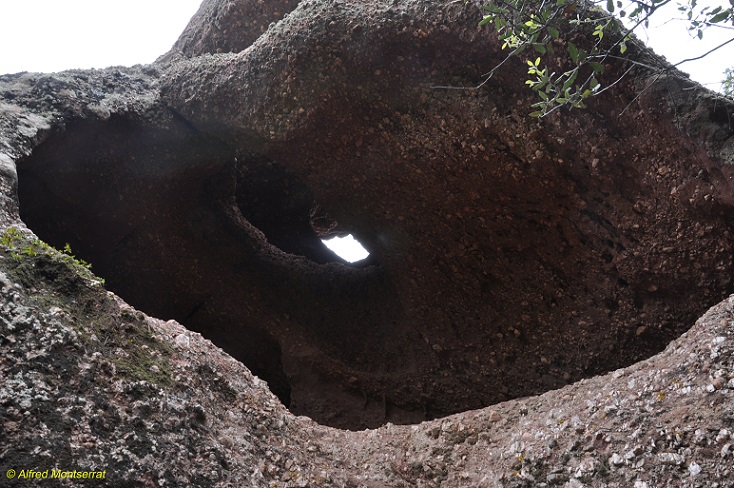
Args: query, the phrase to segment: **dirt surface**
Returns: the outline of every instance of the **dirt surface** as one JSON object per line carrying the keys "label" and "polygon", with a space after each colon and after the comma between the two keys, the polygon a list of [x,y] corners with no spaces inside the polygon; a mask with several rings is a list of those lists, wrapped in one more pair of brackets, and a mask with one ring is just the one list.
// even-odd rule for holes
{"label": "dirt surface", "polygon": [[[155,66],[0,77],[0,181],[2,434],[15,443],[0,447],[2,469],[108,469],[110,486],[636,486],[731,486],[732,302],[727,298],[677,340],[706,310],[732,292],[732,103],[706,91],[678,73],[635,72],[584,111],[563,112],[539,121],[526,117],[530,100],[518,80],[526,75],[520,59],[478,90],[443,89],[436,86],[474,86],[501,54],[489,31],[478,28],[476,4],[412,1],[399,2],[305,1],[298,4],[271,2],[261,13],[276,20],[256,36],[260,20],[242,31],[211,27],[238,24],[235,13],[260,8],[256,2],[206,1],[175,49]],[[318,243],[323,231],[355,234],[371,251],[371,261],[350,267]],[[29,233],[26,225],[49,244],[74,250],[60,254]],[[335,430],[313,422],[351,429],[385,426],[362,432]],[[665,64],[632,45],[639,59]],[[92,262],[105,287],[78,259]],[[627,68],[609,65],[610,76]]]}

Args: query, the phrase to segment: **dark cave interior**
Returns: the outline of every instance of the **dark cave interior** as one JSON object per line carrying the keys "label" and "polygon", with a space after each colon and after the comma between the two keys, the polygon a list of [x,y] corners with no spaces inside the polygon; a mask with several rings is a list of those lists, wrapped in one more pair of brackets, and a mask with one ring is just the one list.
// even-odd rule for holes
{"label": "dark cave interior", "polygon": [[[60,249],[68,242],[77,255],[90,262],[109,288],[138,309],[162,319],[173,319],[204,335],[263,378],[286,406],[323,423],[354,430],[387,422],[410,423],[547,390],[650,356],[684,331],[706,306],[725,294],[730,282],[724,277],[700,288],[693,304],[681,300],[681,291],[698,285],[688,277],[658,286],[653,263],[669,256],[651,252],[642,263],[637,246],[655,222],[643,223],[626,236],[602,211],[628,213],[639,189],[625,189],[632,196],[615,209],[616,199],[592,195],[602,183],[588,183],[588,201],[597,202],[597,208],[584,208],[568,221],[565,190],[559,185],[544,195],[541,190],[494,202],[496,213],[515,216],[497,224],[480,241],[504,251],[469,278],[480,285],[474,293],[454,268],[455,279],[422,282],[381,263],[380,251],[358,266],[348,266],[321,243],[321,237],[346,233],[320,204],[305,180],[265,155],[239,150],[196,130],[169,114],[156,124],[114,116],[107,122],[80,121],[51,136],[18,165],[21,218],[40,238]],[[429,261],[436,270],[453,267],[446,256]],[[723,270],[732,268],[724,250],[715,256]],[[457,285],[462,303],[446,292]],[[424,295],[410,295],[405,286],[419,288]],[[506,181],[496,186],[512,196]],[[697,251],[682,256],[683,261],[698,256]],[[663,271],[679,264],[659,264]]]}

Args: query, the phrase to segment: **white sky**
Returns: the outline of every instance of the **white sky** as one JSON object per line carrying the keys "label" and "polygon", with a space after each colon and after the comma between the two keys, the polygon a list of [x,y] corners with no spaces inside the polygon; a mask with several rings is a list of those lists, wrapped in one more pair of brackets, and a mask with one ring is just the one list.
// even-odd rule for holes
{"label": "white sky", "polygon": [[[148,64],[169,50],[199,6],[202,0],[0,0],[0,74],[27,71],[51,72],[74,68],[101,68],[114,65]],[[662,27],[650,29],[650,42],[654,49],[673,63],[702,54],[722,40],[734,36],[734,30],[708,29],[702,42],[691,38],[683,23],[671,22]],[[724,69],[734,64],[734,43],[700,61],[684,64],[680,68],[711,88],[717,89]],[[680,15],[671,4],[668,11],[657,14],[654,22],[658,24]],[[727,0],[699,0],[699,3],[726,4]],[[639,30],[637,35],[644,39],[646,34]]]}
{"label": "white sky", "polygon": [[203,0],[0,0],[0,74],[24,71],[52,72],[75,68],[100,68],[119,65],[127,66],[150,63],[170,49],[200,5]]}
{"label": "white sky", "polygon": [[[646,32],[640,28],[635,33],[640,39],[646,42],[659,54],[665,56],[670,63],[675,64],[685,59],[699,56],[734,36],[734,26],[729,25],[725,28],[710,28],[704,31],[703,39],[693,38],[687,29],[688,22],[674,19],[684,19],[684,14],[678,11],[675,1],[662,8],[652,17],[650,27]],[[711,89],[718,90],[723,77],[724,68],[734,67],[734,42],[733,42],[698,61],[684,63],[677,68],[687,73],[695,80]],[[728,0],[698,0],[699,9],[705,6],[729,6]]]}
{"label": "white sky", "polygon": [[[200,0],[0,0],[0,74],[24,71],[51,72],[75,68],[88,69],[118,65],[127,66],[150,63],[170,49],[200,5]],[[734,30],[710,29],[705,32],[703,42],[690,37],[683,22],[672,22],[668,19],[681,16],[673,5],[668,10],[657,14],[647,36],[642,30],[636,33],[673,64],[684,59],[701,55],[722,41],[734,36]],[[701,61],[683,64],[680,68],[711,89],[719,89],[724,69],[734,65],[734,42]],[[357,254],[344,258],[350,260],[363,259],[365,252],[352,238],[353,244],[340,244],[351,249]],[[726,4],[725,0],[699,0],[699,3]]]}
{"label": "white sky", "polygon": [[369,256],[369,252],[350,234],[343,238],[337,237],[327,240],[323,240],[324,244],[335,253],[344,259],[349,262],[354,262],[362,260]]}

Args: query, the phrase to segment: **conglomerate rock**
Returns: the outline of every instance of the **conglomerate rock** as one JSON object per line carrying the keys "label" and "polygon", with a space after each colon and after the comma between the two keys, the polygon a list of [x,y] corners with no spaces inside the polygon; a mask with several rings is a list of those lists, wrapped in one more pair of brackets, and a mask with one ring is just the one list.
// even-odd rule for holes
{"label": "conglomerate rock", "polygon": [[[678,339],[706,309],[732,293],[732,104],[675,72],[634,71],[583,111],[558,112],[539,121],[526,116],[531,99],[521,82],[527,70],[520,58],[474,90],[503,54],[490,29],[478,27],[477,4],[420,0],[267,2],[207,0],[172,51],[153,66],[0,76],[0,263],[2,350],[2,469],[106,470],[109,486],[649,486],[731,486],[731,435],[733,418],[732,300],[721,302]],[[349,266],[321,245],[320,235],[355,234],[372,254],[366,262]],[[105,287],[68,251],[61,254],[31,235],[26,225],[42,239],[92,262]],[[385,427],[366,432],[335,431],[296,414],[339,428]],[[606,67],[611,80],[628,68],[617,60]],[[633,45],[634,55],[664,66],[653,54]],[[18,486],[35,482],[14,478]]]}

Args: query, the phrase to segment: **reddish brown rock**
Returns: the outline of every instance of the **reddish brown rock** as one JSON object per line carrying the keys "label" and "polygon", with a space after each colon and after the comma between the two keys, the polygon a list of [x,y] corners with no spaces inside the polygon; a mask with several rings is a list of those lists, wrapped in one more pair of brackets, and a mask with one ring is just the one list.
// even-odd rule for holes
{"label": "reddish brown rock", "polygon": [[[720,101],[679,74],[652,78],[637,71],[583,111],[559,112],[540,121],[527,117],[532,96],[521,83],[527,67],[518,58],[479,89],[447,89],[476,86],[503,55],[490,30],[478,28],[479,9],[463,2],[234,2],[206,1],[165,63],[145,70],[6,80],[50,95],[41,101],[23,91],[7,99],[46,123],[40,132],[16,139],[22,217],[38,235],[60,248],[67,242],[106,279],[108,287],[142,310],[199,331],[263,377],[292,411],[334,426],[357,428],[422,420],[539,393],[649,357],[683,332],[707,307],[732,292],[732,192],[730,103]],[[315,208],[342,233],[353,232],[372,252],[369,263],[349,267],[321,246],[313,220]],[[610,65],[609,77],[625,69]]]}
{"label": "reddish brown rock", "polygon": [[[172,53],[154,67],[0,76],[0,440],[0,475],[8,486],[34,486],[34,481],[8,477],[9,469],[105,470],[107,486],[500,486],[730,486],[731,470],[733,320],[732,277],[732,105],[674,72],[663,78],[637,71],[583,111],[563,112],[539,121],[527,117],[529,96],[521,84],[526,68],[518,59],[477,91],[438,88],[476,85],[502,55],[490,31],[479,28],[476,4],[409,1],[206,2]],[[320,234],[353,232],[373,252],[369,262],[349,267],[320,245]],[[106,288],[73,257],[51,250],[27,231],[26,224],[43,239],[93,263]],[[294,412],[334,426],[357,428],[388,423],[376,430],[350,432],[324,427]],[[411,426],[393,426],[460,411],[464,413]],[[142,314],[106,290],[111,290],[158,319]],[[683,335],[709,305],[720,302]],[[281,402],[242,363],[263,378]],[[648,53],[636,51],[647,63],[658,62]],[[229,354],[178,322],[211,339]]]}

